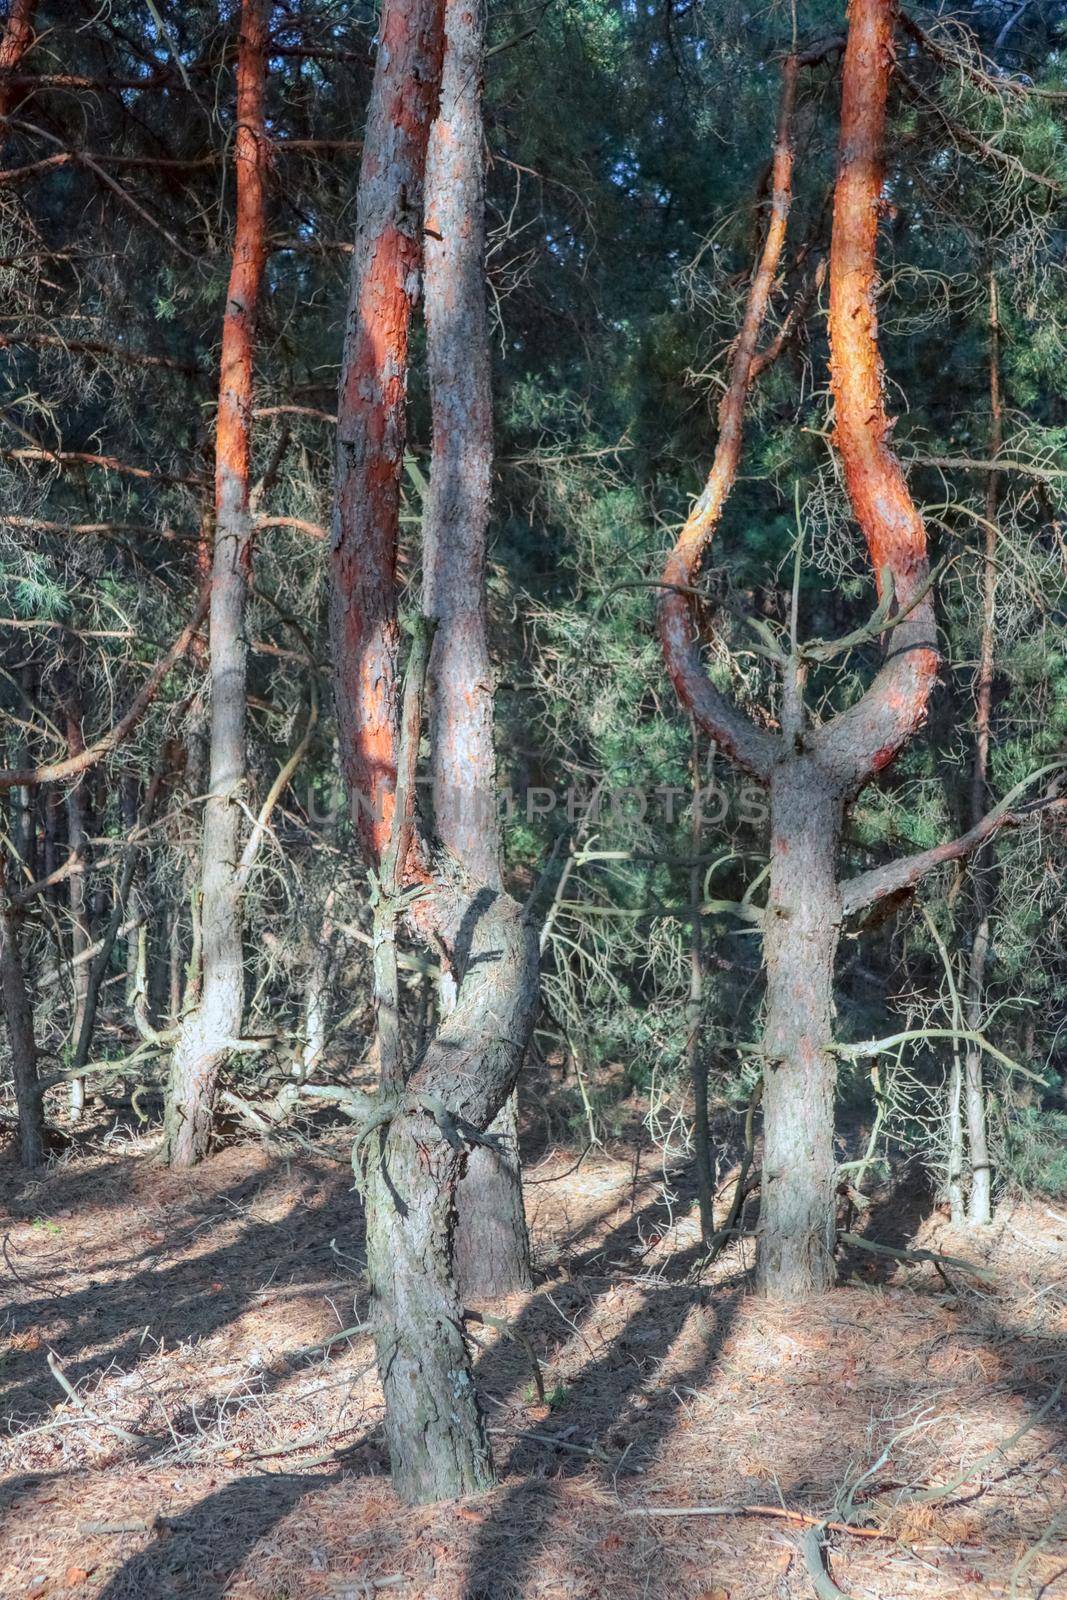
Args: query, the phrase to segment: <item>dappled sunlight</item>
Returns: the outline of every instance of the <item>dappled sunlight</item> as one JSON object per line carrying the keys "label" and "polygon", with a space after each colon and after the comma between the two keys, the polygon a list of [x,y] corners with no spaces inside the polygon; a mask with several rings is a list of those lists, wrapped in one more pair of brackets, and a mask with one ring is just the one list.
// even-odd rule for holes
{"label": "dappled sunlight", "polygon": [[[954,1272],[948,1288],[930,1264],[859,1260],[846,1283],[818,1302],[784,1308],[756,1300],[736,1245],[701,1277],[683,1202],[666,1205],[655,1183],[603,1152],[586,1158],[582,1187],[561,1153],[531,1171],[528,1202],[546,1264],[533,1291],[494,1305],[509,1327],[476,1326],[475,1372],[504,1481],[476,1502],[402,1511],[388,1480],[372,1346],[362,1333],[315,1350],[365,1309],[356,1201],[344,1172],[328,1162],[286,1162],[240,1147],[211,1160],[194,1187],[134,1161],[100,1163],[92,1175],[97,1202],[72,1212],[61,1186],[38,1215],[26,1193],[8,1207],[7,1241],[23,1279],[4,1288],[9,1344],[3,1371],[8,1511],[0,1538],[0,1586],[5,1594],[81,1571],[77,1592],[95,1600],[177,1595],[248,1600],[386,1592],[444,1600],[548,1600],[564,1595],[748,1600],[810,1593],[798,1543],[805,1519],[858,1524],[829,1536],[834,1580],[852,1595],[944,1597],[1009,1591],[1013,1565],[1053,1600],[1066,1549],[1054,1523],[1067,1497],[1067,1411],[1055,1393],[1067,1356],[1067,1223],[1042,1204],[1004,1204],[991,1231],[955,1233],[928,1205],[905,1241],[971,1260],[993,1274],[990,1284]],[[76,1390],[77,1404],[63,1395],[47,1365],[51,1348]],[[703,1508],[764,1508],[747,1515],[661,1515]],[[529,1349],[539,1361],[546,1399],[538,1399]]]}

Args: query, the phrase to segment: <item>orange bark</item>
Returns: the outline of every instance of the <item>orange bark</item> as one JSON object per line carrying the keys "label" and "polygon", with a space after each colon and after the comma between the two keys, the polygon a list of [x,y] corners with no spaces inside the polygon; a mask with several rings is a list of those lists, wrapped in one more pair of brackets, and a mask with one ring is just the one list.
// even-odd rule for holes
{"label": "orange bark", "polygon": [[0,117],[8,117],[18,88],[12,80],[12,74],[16,71],[35,39],[33,24],[37,0],[13,0],[0,40]]}
{"label": "orange bark", "polygon": [[236,495],[241,512],[247,512],[250,476],[255,318],[266,258],[266,187],[268,148],[265,124],[265,66],[267,43],[267,7],[262,0],[244,0],[241,22],[241,45],[238,58],[235,151],[237,178],[235,240],[223,323],[216,447],[216,515],[221,523],[237,509],[231,501]]}
{"label": "orange bark", "polygon": [[883,153],[892,52],[894,8],[889,0],[853,0],[844,64],[839,149],[830,266],[830,312],[831,374],[836,416],[836,440],[854,513],[865,537],[880,592],[887,575],[892,580],[896,610],[911,610],[890,637],[888,662],[858,706],[838,719],[824,745],[831,760],[851,769],[851,788],[885,766],[922,722],[938,666],[932,598],[919,599],[929,575],[925,526],[911,498],[900,463],[887,441],[892,425],[884,404],[885,375],[878,344],[876,248],[884,174]]}
{"label": "orange bark", "polygon": [[782,89],[773,161],[771,210],[765,239],[749,292],[743,322],[733,353],[729,383],[719,410],[719,435],[713,464],[703,491],[681,531],[663,571],[662,582],[675,587],[665,589],[659,607],[659,627],[666,665],[680,700],[703,728],[740,766],[766,780],[772,759],[770,741],[734,706],[715,690],[705,675],[693,629],[691,596],[680,591],[692,587],[736,478],[742,446],[744,409],[758,340],[784,242],[792,191],[793,154],[790,129],[798,63],[791,55],[783,65]]}
{"label": "orange bark", "polygon": [[422,196],[429,131],[438,98],[443,44],[442,0],[394,0],[385,6],[357,196],[360,225],[354,250],[338,407],[338,463],[332,541],[331,626],[341,753],[362,847],[369,862],[379,864],[390,837],[396,780],[398,705],[398,645],[396,576],[400,489],[406,431],[405,415],[410,321],[422,270]]}

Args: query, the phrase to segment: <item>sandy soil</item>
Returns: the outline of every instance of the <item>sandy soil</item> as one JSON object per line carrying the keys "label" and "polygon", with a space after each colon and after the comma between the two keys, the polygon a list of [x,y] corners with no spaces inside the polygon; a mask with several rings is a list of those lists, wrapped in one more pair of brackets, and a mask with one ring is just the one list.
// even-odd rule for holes
{"label": "sandy soil", "polygon": [[[865,1227],[872,1238],[964,1256],[989,1274],[885,1261],[856,1250],[843,1264],[843,1286],[818,1305],[784,1310],[754,1300],[742,1247],[700,1276],[692,1204],[656,1171],[605,1155],[553,1152],[529,1172],[528,1204],[539,1277],[534,1293],[497,1306],[538,1353],[548,1394],[541,1405],[523,1343],[478,1327],[477,1373],[501,1469],[501,1487],[477,1502],[412,1511],[397,1503],[387,1478],[370,1341],[358,1335],[313,1348],[361,1319],[366,1303],[359,1211],[343,1149],[289,1161],[251,1146],[226,1149],[191,1179],[159,1171],[136,1143],[121,1154],[78,1155],[31,1183],[5,1163],[0,1280],[0,1595],[76,1595],[86,1600],[294,1600],[381,1595],[406,1600],[751,1600],[816,1594],[802,1548],[807,1518],[852,1524],[827,1533],[826,1560],[836,1586],[855,1600],[1067,1597],[1067,1401],[1056,1387],[1067,1373],[1067,1212],[1039,1203],[1006,1203],[983,1236],[955,1232],[920,1194],[876,1203]],[[791,1514],[695,1515],[692,1509],[757,1507]]]}

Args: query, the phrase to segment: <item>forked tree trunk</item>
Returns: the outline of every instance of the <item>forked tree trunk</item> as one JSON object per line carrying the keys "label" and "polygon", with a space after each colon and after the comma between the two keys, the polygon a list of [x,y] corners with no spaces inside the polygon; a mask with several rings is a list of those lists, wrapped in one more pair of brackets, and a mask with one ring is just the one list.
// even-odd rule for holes
{"label": "forked tree trunk", "polygon": [[770,871],[764,942],[767,988],[764,1036],[764,1147],[760,1220],[759,1283],[764,1292],[792,1300],[823,1291],[833,1284],[835,1232],[833,1128],[836,1062],[832,1053],[834,968],[842,917],[836,865],[843,819],[843,798],[814,763],[800,759],[786,762],[772,777]]}
{"label": "forked tree trunk", "polygon": [[791,189],[790,113],[798,66],[813,56],[786,60],[773,169],[771,215],[732,358],[713,467],[665,565],[660,630],[666,665],[682,703],[727,756],[771,790],[772,831],[769,900],[763,921],[768,1006],[763,1054],[764,1160],[760,1225],[759,1281],[764,1294],[796,1299],[829,1286],[835,1233],[833,1126],[834,1087],[833,970],[842,917],[921,877],[942,860],[960,858],[975,842],[968,837],[841,884],[836,874],[844,811],[868,781],[889,765],[923,720],[937,669],[936,634],[929,591],[925,530],[891,446],[878,341],[876,251],[887,99],[891,71],[893,10],[890,0],[852,0],[843,72],[841,121],[830,267],[830,344],[837,442],[852,508],[866,541],[880,596],[897,611],[881,670],[861,698],[831,720],[810,727],[804,708],[805,663],[794,632],[788,658],[782,655],[781,735],[771,736],[717,690],[704,671],[693,626],[691,591],[738,471],[745,400],[753,374],[765,365],[757,352],[757,338],[777,272]]}
{"label": "forked tree trunk", "polygon": [[236,219],[233,256],[223,326],[216,442],[215,519],[210,622],[211,731],[209,789],[204,811],[201,869],[202,987],[198,1006],[186,1016],[171,1064],[165,1119],[165,1156],[174,1167],[191,1167],[208,1153],[217,1075],[242,1027],[244,1011],[243,922],[238,867],[242,826],[241,793],[246,781],[246,655],[245,620],[252,555],[252,522],[249,508],[255,327],[266,255],[266,179],[268,152],[265,116],[265,82],[269,0],[242,0],[237,74]]}
{"label": "forked tree trunk", "polygon": [[[435,830],[440,840],[477,883],[501,887],[501,846],[493,733],[493,676],[486,639],[485,562],[492,455],[491,376],[485,281],[485,215],[482,99],[484,7],[469,0],[449,0],[445,8],[445,46],[439,110],[430,136],[426,169],[425,305],[433,438],[429,493],[424,526],[423,612],[437,621],[429,679],[430,763]],[[474,1146],[459,1186],[454,1268],[464,1298],[490,1298],[531,1287],[529,1244],[522,1196],[517,1101],[512,1095],[491,1130],[497,1147]],[[446,1012],[454,985],[448,977],[438,1004]]]}

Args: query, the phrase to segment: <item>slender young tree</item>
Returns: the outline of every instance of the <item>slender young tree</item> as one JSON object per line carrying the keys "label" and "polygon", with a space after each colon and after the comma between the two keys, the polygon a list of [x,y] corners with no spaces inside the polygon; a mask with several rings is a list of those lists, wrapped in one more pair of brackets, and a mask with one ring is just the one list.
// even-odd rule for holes
{"label": "slender young tree", "polygon": [[[997,515],[1000,495],[999,475],[994,471],[988,474],[985,499],[981,580],[982,610],[979,657],[975,680],[975,743],[972,761],[968,821],[974,827],[988,805],[989,767],[996,644],[996,603],[999,572]],[[969,1179],[967,1214],[971,1224],[984,1225],[991,1221],[991,1167],[981,1053],[972,1041],[968,1044],[964,1061],[964,1096],[966,1115]],[[994,899],[992,881],[995,868],[995,847],[991,841],[973,861],[974,926],[966,976],[965,1016],[968,1029],[974,1032],[981,1026]],[[990,457],[995,461],[1003,446],[1003,401],[1001,392],[999,307],[996,277],[989,273]]]}
{"label": "slender young tree", "polygon": [[11,1056],[18,1120],[19,1159],[25,1168],[34,1169],[44,1161],[46,1151],[43,1097],[41,1091],[32,1004],[28,990],[20,946],[20,916],[8,894],[6,852],[0,849],[0,988]]}
{"label": "slender young tree", "polygon": [[[486,301],[483,96],[484,4],[447,4],[440,108],[430,135],[426,176],[425,308],[433,441],[429,494],[423,529],[423,612],[437,622],[428,681],[431,792],[435,835],[473,880],[500,891],[502,854],[493,735],[493,675],[487,642],[485,564],[493,438],[489,337]],[[495,1144],[473,1146],[459,1190],[454,1262],[460,1291],[465,1298],[492,1297],[531,1287],[531,1275],[517,1142],[517,1104],[512,1095],[491,1130]],[[455,1000],[454,978],[444,973],[438,1003],[448,1012]]]}
{"label": "slender young tree", "polygon": [[[433,853],[421,837],[413,806],[430,624],[422,621],[415,631],[402,706],[399,687],[396,559],[410,325],[422,262],[422,214],[428,140],[439,97],[445,9],[438,0],[387,0],[383,14],[357,197],[355,242],[338,408],[338,451],[331,566],[331,635],[342,758],[357,830],[375,887],[373,976],[381,1082],[353,1152],[365,1196],[373,1319],[395,1487],[405,1500],[435,1500],[477,1491],[492,1481],[490,1454],[462,1330],[463,1308],[452,1271],[456,1197],[469,1143],[478,1141],[513,1089],[536,1005],[536,942],[521,909],[494,882],[481,883],[446,851]],[[454,974],[457,1000],[422,1050],[412,1055],[400,1024],[396,937],[403,912]],[[438,326],[439,348],[459,349],[458,333]]]}
{"label": "slender young tree", "polygon": [[[92,942],[92,932],[88,881],[91,828],[90,788],[88,774],[81,774],[70,787],[67,794],[68,840],[72,863],[69,879],[69,899],[74,1002],[71,1037],[75,1045],[81,1036],[87,1010],[89,967],[85,954]],[[72,755],[80,754],[85,748],[80,707],[76,702],[67,707],[67,747]],[[85,1079],[78,1078],[71,1081],[69,1093],[69,1113],[72,1121],[79,1120],[85,1108]]]}
{"label": "slender young tree", "polygon": [[885,637],[884,663],[861,698],[825,723],[813,724],[804,701],[809,667],[827,657],[827,647],[804,647],[793,632],[789,654],[779,653],[782,688],[777,734],[757,725],[705,676],[694,636],[690,592],[737,473],[745,398],[758,358],[756,346],[784,237],[791,185],[790,115],[798,60],[787,60],[773,170],[770,220],[732,361],[713,468],[664,568],[660,631],[666,664],[682,703],[735,764],[769,788],[771,815],[769,893],[762,920],[766,991],[763,1061],[764,1142],[758,1274],[763,1293],[794,1300],[823,1290],[832,1283],[835,1234],[833,1115],[837,1055],[833,1035],[835,961],[844,918],[914,884],[937,865],[967,855],[1013,815],[1008,804],[993,809],[959,838],[840,883],[838,861],[845,813],[864,785],[887,767],[923,722],[939,665],[924,528],[891,445],[878,340],[876,257],[888,92],[893,60],[892,0],[852,0],[844,64],[830,269],[829,325],[836,442],[852,509],[867,546],[878,589],[879,611],[863,638]]}
{"label": "slender young tree", "polygon": [[247,648],[245,622],[253,550],[253,526],[249,508],[256,321],[266,258],[267,169],[269,150],[265,118],[265,95],[269,0],[242,0],[237,70],[236,217],[232,261],[223,324],[216,431],[214,529],[210,623],[210,768],[201,847],[202,986],[198,1005],[186,1015],[172,1061],[166,1107],[165,1156],[174,1167],[191,1167],[207,1153],[216,1080],[233,1041],[240,1037],[244,1012],[244,972],[242,899],[239,863],[242,826],[241,792],[246,782]]}

